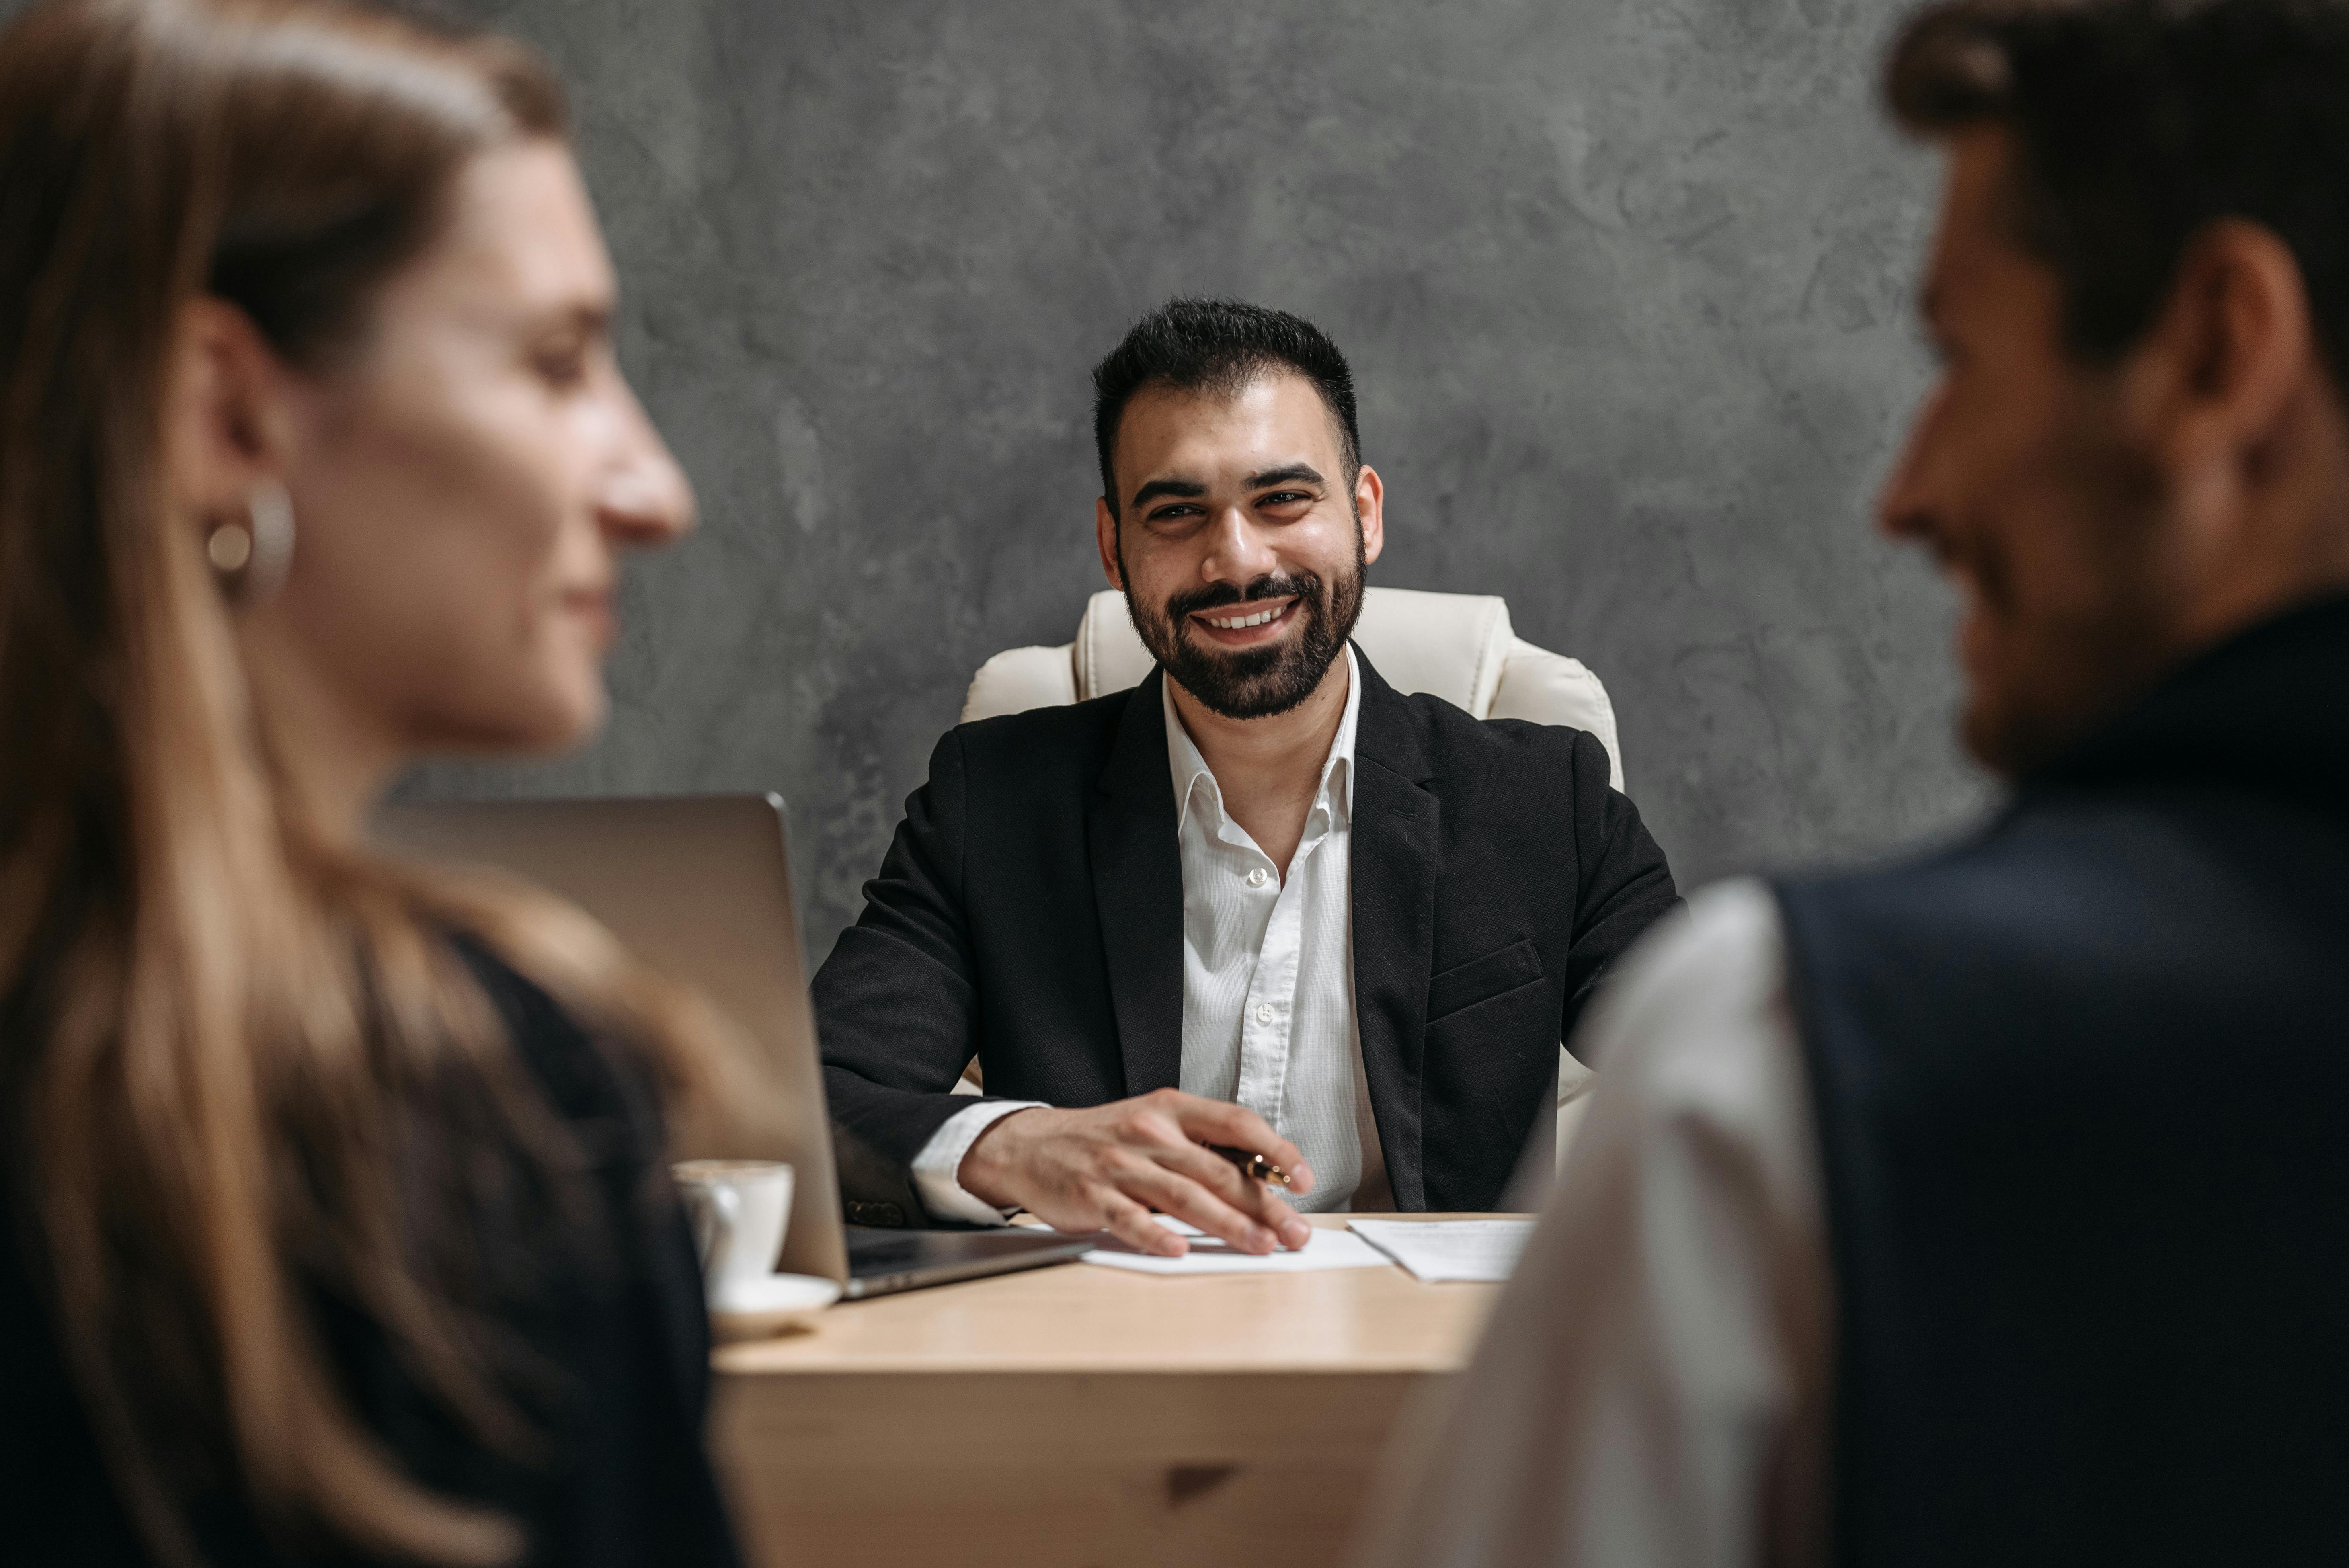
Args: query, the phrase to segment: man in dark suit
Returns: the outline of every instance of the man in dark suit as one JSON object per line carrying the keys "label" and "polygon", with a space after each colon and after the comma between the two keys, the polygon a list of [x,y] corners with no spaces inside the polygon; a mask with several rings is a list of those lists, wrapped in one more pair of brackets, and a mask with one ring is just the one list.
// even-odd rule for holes
{"label": "man in dark suit", "polygon": [[[1360,459],[1350,373],[1329,339],[1297,317],[1229,302],[1176,301],[1142,322],[1096,371],[1100,557],[1160,666],[1133,691],[959,727],[940,741],[855,927],[844,934],[813,984],[832,1110],[843,1131],[844,1192],[859,1220],[993,1222],[1020,1207],[1065,1230],[1105,1228],[1155,1253],[1185,1250],[1154,1209],[1254,1252],[1304,1243],[1306,1226],[1282,1200],[1207,1146],[1238,1147],[1286,1169],[1290,1193],[1312,1208],[1492,1209],[1530,1143],[1547,1149],[1557,1051],[1609,961],[1677,900],[1665,861],[1588,733],[1513,721],[1480,722],[1433,696],[1398,695],[1348,642],[1382,536],[1381,478]],[[978,1102],[949,1092],[975,1054],[991,1099]]]}

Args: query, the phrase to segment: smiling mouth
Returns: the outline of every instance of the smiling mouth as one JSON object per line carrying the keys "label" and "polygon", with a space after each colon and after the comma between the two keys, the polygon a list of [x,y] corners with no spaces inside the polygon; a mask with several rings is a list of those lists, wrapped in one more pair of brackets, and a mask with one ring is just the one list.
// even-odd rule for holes
{"label": "smiling mouth", "polygon": [[1220,607],[1215,611],[1195,612],[1192,617],[1203,625],[1223,631],[1238,631],[1251,629],[1283,620],[1295,609],[1298,600],[1290,598],[1268,606],[1259,602]]}
{"label": "smiling mouth", "polygon": [[571,591],[564,595],[564,606],[587,623],[599,645],[608,647],[616,638],[617,628],[616,606],[614,594],[608,590],[584,589]]}

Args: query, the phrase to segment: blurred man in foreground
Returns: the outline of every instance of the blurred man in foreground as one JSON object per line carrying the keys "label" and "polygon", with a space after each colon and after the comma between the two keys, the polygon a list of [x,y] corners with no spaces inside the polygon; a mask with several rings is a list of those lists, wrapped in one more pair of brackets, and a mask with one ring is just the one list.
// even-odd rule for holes
{"label": "blurred man in foreground", "polygon": [[1712,889],[1683,926],[1635,956],[1579,1042],[1607,1075],[1559,1191],[1445,1426],[1414,1437],[1417,1480],[1366,1539],[1365,1563],[2182,1563],[2336,1561],[2349,1541],[2349,1144],[2336,1124],[2349,1096],[2349,6],[2311,0],[1941,5],[1912,22],[1893,53],[1888,92],[1896,117],[1947,153],[1948,184],[1923,307],[1945,367],[1881,502],[1885,528],[1931,549],[1962,593],[1967,743],[2016,790],[1990,828],[1952,850],[1860,876]]}

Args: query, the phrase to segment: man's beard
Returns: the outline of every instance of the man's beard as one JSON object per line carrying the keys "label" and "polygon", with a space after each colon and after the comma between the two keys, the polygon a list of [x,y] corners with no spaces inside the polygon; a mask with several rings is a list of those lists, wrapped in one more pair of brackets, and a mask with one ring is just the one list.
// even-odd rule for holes
{"label": "man's beard", "polygon": [[[1353,631],[1362,604],[1366,567],[1358,531],[1357,557],[1352,571],[1332,584],[1310,571],[1258,576],[1244,587],[1215,583],[1172,596],[1162,609],[1145,609],[1128,587],[1126,595],[1132,618],[1147,648],[1174,679],[1211,711],[1224,717],[1245,720],[1272,717],[1295,709],[1317,688]],[[1268,647],[1226,652],[1203,644],[1188,627],[1188,617],[1198,611],[1294,596],[1300,631]]]}
{"label": "man's beard", "polygon": [[2062,582],[2037,582],[2026,599],[2006,544],[1994,537],[1978,544],[1967,569],[1979,603],[1971,613],[1987,620],[1997,656],[1992,669],[1971,669],[1961,731],[1967,748],[1995,773],[2020,779],[2055,760],[2144,695],[2187,652],[2178,634],[2178,604],[2165,577],[2159,546],[2166,521],[2158,477],[2143,458],[2090,428],[2064,444],[2060,464],[2075,481],[2061,520],[2077,543]]}
{"label": "man's beard", "polygon": [[[2011,779],[2023,778],[2061,757],[2151,689],[2182,655],[2158,594],[2118,588],[2095,613],[2041,623],[2018,635],[2013,664],[1995,686],[1977,678],[1970,690],[1960,729],[1967,749],[1993,772]],[[2142,567],[2137,560],[2116,560],[2115,578]]]}

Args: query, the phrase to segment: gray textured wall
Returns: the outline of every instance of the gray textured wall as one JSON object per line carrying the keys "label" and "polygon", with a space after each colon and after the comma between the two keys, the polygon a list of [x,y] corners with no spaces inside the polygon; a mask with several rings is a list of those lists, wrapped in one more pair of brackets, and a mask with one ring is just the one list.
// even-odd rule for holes
{"label": "gray textured wall", "polygon": [[813,952],[828,951],[976,665],[1003,646],[1066,640],[1094,587],[1087,370],[1134,315],[1174,292],[1230,293],[1301,312],[1330,330],[1357,366],[1367,452],[1389,484],[1385,584],[1506,594],[1520,634],[1589,662],[1615,695],[1632,790],[1687,882],[1748,867],[1856,855],[1951,820],[1982,797],[1951,742],[1946,597],[1922,564],[1869,536],[1866,508],[1925,371],[1905,315],[1934,169],[1882,126],[1870,99],[1876,57],[1896,12],[1878,0],[494,0],[470,8],[546,47],[576,86],[584,157],[628,290],[623,355],[702,495],[701,533],[632,577],[610,731],[586,754],[549,769],[429,769],[409,793],[781,789],[792,801]]}

